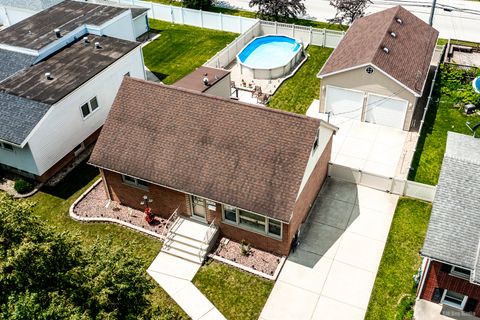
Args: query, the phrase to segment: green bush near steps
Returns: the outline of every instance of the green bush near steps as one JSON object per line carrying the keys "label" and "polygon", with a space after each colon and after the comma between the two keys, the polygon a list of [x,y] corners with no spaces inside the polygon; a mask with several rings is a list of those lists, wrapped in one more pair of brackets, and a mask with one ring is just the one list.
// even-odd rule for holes
{"label": "green bush near steps", "polygon": [[15,181],[14,188],[18,193],[23,194],[27,193],[33,190],[34,187],[33,184],[23,179],[19,179]]}

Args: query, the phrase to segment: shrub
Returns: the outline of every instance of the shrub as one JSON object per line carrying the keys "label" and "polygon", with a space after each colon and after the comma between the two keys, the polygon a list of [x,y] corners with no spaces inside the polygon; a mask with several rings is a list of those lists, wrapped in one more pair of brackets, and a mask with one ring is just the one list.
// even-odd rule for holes
{"label": "shrub", "polygon": [[204,10],[209,9],[212,5],[212,0],[183,0],[183,5],[188,8],[195,9],[200,9]]}
{"label": "shrub", "polygon": [[33,190],[33,184],[23,179],[19,179],[15,181],[14,188],[18,193],[23,194],[27,193]]}
{"label": "shrub", "polygon": [[245,239],[244,241],[243,239],[241,242],[241,255],[244,256],[249,256],[251,252],[251,245],[246,243]]}

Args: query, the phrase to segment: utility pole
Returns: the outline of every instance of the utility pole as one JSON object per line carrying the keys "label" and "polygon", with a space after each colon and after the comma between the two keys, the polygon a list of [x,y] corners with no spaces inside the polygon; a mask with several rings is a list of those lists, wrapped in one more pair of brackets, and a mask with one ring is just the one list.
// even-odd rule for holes
{"label": "utility pole", "polygon": [[429,21],[430,26],[434,25],[433,24],[434,12],[435,12],[436,4],[436,0],[433,0],[430,16]]}

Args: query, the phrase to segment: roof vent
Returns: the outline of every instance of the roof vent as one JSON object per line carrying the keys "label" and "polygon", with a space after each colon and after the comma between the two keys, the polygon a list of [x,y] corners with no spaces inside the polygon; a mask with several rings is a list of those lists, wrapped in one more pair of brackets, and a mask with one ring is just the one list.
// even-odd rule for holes
{"label": "roof vent", "polygon": [[94,44],[96,49],[101,49],[101,47],[100,42],[95,42]]}
{"label": "roof vent", "polygon": [[387,47],[383,47],[383,49],[382,50],[386,53],[388,54],[389,53],[389,49]]}
{"label": "roof vent", "polygon": [[82,38],[84,39],[83,40],[85,44],[88,44],[90,42],[87,36],[86,36]]}
{"label": "roof vent", "polygon": [[402,24],[403,24],[403,20],[397,17],[396,20],[397,23]]}
{"label": "roof vent", "polygon": [[392,38],[396,38],[397,36],[398,35],[394,32],[390,32],[390,34]]}
{"label": "roof vent", "polygon": [[48,80],[52,80],[53,78],[50,72],[46,72],[45,74],[45,78]]}
{"label": "roof vent", "polygon": [[60,38],[61,36],[60,30],[61,29],[58,28],[54,29],[55,34],[57,38]]}
{"label": "roof vent", "polygon": [[204,85],[208,86],[209,84],[208,74],[206,72],[204,75],[203,81]]}

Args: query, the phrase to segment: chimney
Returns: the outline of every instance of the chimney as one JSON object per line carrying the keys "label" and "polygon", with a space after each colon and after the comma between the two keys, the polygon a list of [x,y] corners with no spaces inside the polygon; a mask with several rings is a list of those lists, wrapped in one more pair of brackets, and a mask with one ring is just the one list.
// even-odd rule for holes
{"label": "chimney", "polygon": [[61,35],[60,30],[61,29],[58,28],[54,29],[55,34],[57,38],[61,38]]}
{"label": "chimney", "polygon": [[46,72],[45,74],[45,78],[48,80],[52,80],[54,78],[52,77],[50,72]]}
{"label": "chimney", "polygon": [[101,49],[101,47],[100,42],[95,42],[94,44],[96,49]]}

